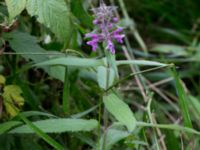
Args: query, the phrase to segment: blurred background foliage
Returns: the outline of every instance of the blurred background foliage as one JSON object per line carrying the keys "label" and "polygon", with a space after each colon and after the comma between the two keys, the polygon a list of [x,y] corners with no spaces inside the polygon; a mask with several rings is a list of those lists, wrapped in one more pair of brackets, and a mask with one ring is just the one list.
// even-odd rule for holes
{"label": "blurred background foliage", "polygon": [[[0,0],[0,55],[0,88],[1,92],[0,101],[0,122],[5,123],[11,121],[16,121],[13,127],[18,126],[21,119],[16,113],[20,110],[27,118],[33,122],[37,120],[60,117],[94,119],[98,120],[99,111],[99,102],[102,92],[97,83],[95,72],[87,69],[80,70],[75,67],[69,67],[70,76],[69,77],[70,105],[68,114],[62,110],[62,99],[63,93],[65,68],[55,66],[38,68],[32,67],[33,64],[59,57],[69,54],[86,58],[101,58],[103,55],[100,50],[96,53],[92,52],[90,47],[86,43],[84,35],[93,29],[92,19],[93,19],[90,9],[98,5],[98,1],[88,0],[75,0],[67,1],[43,0],[49,5],[38,14],[30,8],[21,12],[10,20],[5,0]],[[200,62],[200,45],[199,41],[200,29],[200,1],[196,0],[123,0],[125,7],[123,5],[122,0],[107,0],[105,3],[118,6],[118,10],[121,20],[120,25],[124,27],[127,38],[124,43],[132,59],[156,61],[169,64],[174,63],[181,79],[180,86],[178,81],[174,82],[175,75],[168,69],[163,69],[145,73],[142,75],[138,75],[139,79],[130,78],[120,84],[117,88],[120,94],[129,105],[138,121],[148,122],[147,107],[147,101],[141,93],[141,88],[137,85],[139,80],[143,89],[152,100],[151,109],[154,123],[163,124],[177,124],[184,125],[184,117],[180,103],[180,99],[186,100],[192,125],[195,130],[200,130],[199,120],[200,118]],[[164,129],[157,128],[155,129],[138,127],[131,135],[120,128],[120,130],[114,129],[109,132],[110,145],[106,149],[116,149],[123,150],[136,149],[140,150],[147,149],[180,150],[178,149],[194,150],[198,150],[200,146],[200,140],[199,135],[189,134],[183,131],[179,132],[163,127]],[[35,150],[52,149],[50,145],[45,142],[35,134],[9,134],[2,132],[12,128],[12,125],[0,126],[0,150],[27,150],[31,149]],[[58,142],[66,149],[74,150],[95,149],[98,143],[98,131],[94,130],[90,132],[67,132],[56,134],[51,132],[50,136]],[[10,101],[16,108],[7,109],[4,101],[5,97],[5,87],[14,86],[18,101]],[[121,78],[133,72],[147,69],[147,66],[137,67],[134,71],[133,67],[123,66],[118,69]],[[117,52],[116,57],[118,60],[125,59],[129,59],[122,49],[122,45],[117,45]],[[110,115],[109,123],[113,122],[114,118]],[[54,17],[45,15],[45,10]],[[103,122],[105,116],[101,116],[100,120]],[[13,53],[19,53],[19,55],[13,55]],[[38,53],[36,56],[30,53]],[[20,6],[24,3],[21,1]],[[35,17],[39,17],[38,21]]]}

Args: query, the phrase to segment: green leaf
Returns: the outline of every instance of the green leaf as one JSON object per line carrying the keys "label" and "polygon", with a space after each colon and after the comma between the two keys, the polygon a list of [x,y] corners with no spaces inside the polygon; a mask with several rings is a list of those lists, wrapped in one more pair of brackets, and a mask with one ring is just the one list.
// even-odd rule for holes
{"label": "green leaf", "polygon": [[24,116],[22,115],[24,114],[19,114],[19,117],[27,124],[26,126],[34,132],[32,133],[35,133],[50,145],[56,149],[57,150],[64,150],[63,146],[60,144],[47,134],[45,133],[39,128],[30,121]]}
{"label": "green leaf", "polygon": [[156,52],[165,53],[171,53],[175,56],[188,56],[188,54],[185,47],[177,45],[167,44],[158,44],[154,46],[151,50]]}
{"label": "green leaf", "polygon": [[[36,37],[30,35],[26,33],[20,32],[14,32],[10,33],[4,33],[3,36],[9,43],[12,49],[18,53],[18,54],[22,55],[25,59],[29,60],[29,59],[33,60],[34,63],[45,62],[49,60],[53,60],[52,65],[56,65],[54,62],[55,57],[61,57],[66,56],[62,53],[53,51],[47,51],[38,45]],[[42,67],[42,63],[40,67],[42,68],[51,76],[62,81],[64,81],[65,67],[61,66],[48,66],[52,64],[50,64],[43,66]],[[91,71],[82,70],[80,76],[84,76],[82,77],[86,78],[86,76],[90,76],[96,80],[96,73],[92,73]],[[90,61],[86,63],[91,63],[88,65],[94,66],[102,64],[104,64],[103,58],[102,60],[88,59]],[[85,63],[85,61],[80,61],[82,62],[75,62],[77,66],[84,66],[84,64],[77,64],[80,63]],[[62,64],[62,60],[58,62]],[[54,55],[55,52],[58,55]],[[66,59],[66,58],[67,57],[63,58]]]}
{"label": "green leaf", "polygon": [[131,110],[127,104],[120,99],[119,98],[116,94],[112,93],[103,97],[103,101],[107,110],[114,116],[115,116],[116,119],[124,125],[126,126],[129,131],[130,132],[131,132],[135,129],[136,125],[136,120]]}
{"label": "green leaf", "polygon": [[[35,62],[40,62],[48,59],[50,57],[47,55],[34,55],[31,53],[47,53],[47,51],[46,51],[37,44],[37,38],[26,33],[15,31],[16,32],[8,33],[3,34],[3,37],[7,40],[8,40],[10,45],[12,49],[18,53],[21,53],[23,57],[27,59],[28,60],[30,59],[34,61]],[[24,53],[26,54],[23,54]]]}
{"label": "green leaf", "polygon": [[85,67],[96,67],[102,65],[103,65],[103,61],[102,60],[94,59],[81,58],[68,56],[68,57],[61,58],[57,58],[42,62],[34,65],[35,66],[50,66],[54,65],[67,66]]}
{"label": "green leaf", "polygon": [[19,112],[21,108],[24,104],[24,98],[21,96],[22,92],[21,88],[16,85],[9,85],[4,87],[3,98],[3,103],[6,109],[6,112],[12,117],[16,116],[18,112]]}
{"label": "green leaf", "polygon": [[189,97],[190,103],[194,109],[192,110],[195,110],[197,113],[199,117],[200,115],[200,103],[199,99],[198,99],[195,97],[191,95]]}
{"label": "green leaf", "polygon": [[4,133],[10,129],[21,124],[23,122],[15,121],[10,121],[0,124],[0,135]]}
{"label": "green leaf", "polygon": [[[117,129],[108,129],[107,133],[106,134],[106,139],[105,150],[109,150],[112,149],[112,146],[121,140],[129,136],[131,134],[126,131],[121,130]],[[101,140],[101,143],[103,143],[103,137]],[[102,144],[101,145],[102,147]]]}
{"label": "green leaf", "polygon": [[80,23],[91,28],[93,27],[92,20],[93,20],[91,16],[87,13],[83,7],[83,1],[81,0],[72,0],[71,3],[71,8],[72,12],[80,21]]}
{"label": "green leaf", "polygon": [[119,65],[134,65],[149,66],[166,66],[167,64],[162,63],[153,61],[141,60],[122,60],[120,61],[116,61],[116,64]]}
{"label": "green leaf", "polygon": [[0,20],[1,22],[6,21],[4,20],[6,16],[7,17],[9,14],[8,15],[8,10],[7,6],[1,5],[0,6]]}
{"label": "green leaf", "polygon": [[[48,120],[44,120],[33,122],[33,124],[41,130],[46,133],[56,133],[69,132],[86,131],[90,131],[97,127],[98,126],[98,122],[96,120],[92,120],[74,119],[46,119]],[[9,133],[33,133],[35,132],[26,125],[24,125],[19,127],[18,127],[10,131]]]}
{"label": "green leaf", "polygon": [[5,77],[2,75],[0,75],[0,85],[3,84],[4,85],[6,81]]}
{"label": "green leaf", "polygon": [[178,75],[178,73],[177,73],[175,68],[173,68],[172,71],[173,75],[175,79],[175,83],[177,91],[177,93],[179,97],[179,104],[181,108],[182,116],[183,114],[184,125],[188,127],[192,128],[192,123],[190,117],[188,105],[187,98],[186,94],[182,85],[181,80]]}
{"label": "green leaf", "polygon": [[[36,63],[41,62],[50,59],[51,59],[57,55],[51,55],[47,53],[53,53],[53,51],[47,51],[38,45],[36,37],[30,35],[26,33],[20,32],[13,32],[11,33],[7,33],[3,34],[3,36],[9,43],[12,49],[23,56],[25,59],[30,60],[28,59],[34,60],[32,61]],[[56,66],[57,67],[50,67],[42,68],[50,75],[58,79],[63,80],[64,78],[64,67],[60,67]],[[57,56],[62,56],[62,53],[56,52],[59,55]]]}
{"label": "green leaf", "polygon": [[142,127],[146,127],[157,128],[170,130],[174,130],[184,132],[195,134],[200,135],[200,132],[191,128],[185,127],[180,126],[176,124],[155,124],[143,122],[137,122],[137,124],[136,122],[137,126]]}
{"label": "green leaf", "polygon": [[[97,77],[98,83],[101,88],[105,90],[110,87],[113,83],[115,78],[115,73],[113,69],[111,68],[109,69],[103,66],[101,66],[97,68]],[[107,80],[108,77],[106,76],[110,76],[109,77],[108,81]],[[108,84],[107,86],[107,81],[108,83]]]}
{"label": "green leaf", "polygon": [[26,4],[26,0],[5,0],[6,2],[6,6],[7,4],[10,20],[12,20],[13,19],[22,12],[25,8]]}
{"label": "green leaf", "polygon": [[24,111],[26,112],[21,112],[22,115],[26,117],[39,116],[43,116],[56,118],[56,116],[49,113],[37,111]]}
{"label": "green leaf", "polygon": [[165,134],[166,138],[165,140],[167,148],[167,149],[174,150],[181,149],[180,146],[179,140],[177,138],[174,131],[172,131],[164,130],[164,132],[162,131],[163,134]]}
{"label": "green leaf", "polygon": [[178,30],[169,29],[171,28],[166,28],[159,27],[157,28],[159,32],[160,31],[166,34],[170,35],[175,38],[180,40],[181,41],[182,41],[187,44],[189,44],[187,45],[191,44],[191,42],[188,37],[189,36],[185,36],[183,33],[176,31]]}
{"label": "green leaf", "polygon": [[35,16],[39,22],[43,24],[47,27],[51,29],[53,33],[55,33],[58,38],[63,41],[67,41],[67,44],[70,39],[70,34],[72,33],[72,29],[70,21],[70,13],[68,8],[64,0],[27,0],[27,3],[26,8],[28,12],[31,16]]}
{"label": "green leaf", "polygon": [[81,112],[77,114],[71,115],[70,118],[72,118],[76,119],[81,118],[85,116],[98,108],[98,105],[96,105],[83,112]]}
{"label": "green leaf", "polygon": [[4,68],[4,66],[0,65],[0,73],[3,72]]}

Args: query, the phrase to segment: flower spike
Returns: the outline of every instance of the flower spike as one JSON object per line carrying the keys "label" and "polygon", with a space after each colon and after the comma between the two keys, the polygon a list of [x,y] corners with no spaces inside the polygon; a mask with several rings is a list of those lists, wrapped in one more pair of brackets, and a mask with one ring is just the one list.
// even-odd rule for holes
{"label": "flower spike", "polygon": [[108,6],[102,1],[104,0],[100,0],[100,6],[91,10],[93,11],[95,18],[93,22],[93,23],[96,27],[96,29],[91,33],[86,34],[85,37],[87,38],[91,38],[91,40],[86,43],[91,46],[92,46],[92,50],[95,51],[96,51],[99,42],[100,43],[105,42],[106,44],[106,49],[110,51],[113,54],[115,54],[115,47],[113,42],[116,41],[119,43],[123,43],[123,37],[124,39],[125,35],[120,33],[123,32],[123,29],[117,26],[116,25],[116,24],[119,20],[119,18],[115,16],[114,10],[115,12],[117,8],[118,7],[112,6]]}

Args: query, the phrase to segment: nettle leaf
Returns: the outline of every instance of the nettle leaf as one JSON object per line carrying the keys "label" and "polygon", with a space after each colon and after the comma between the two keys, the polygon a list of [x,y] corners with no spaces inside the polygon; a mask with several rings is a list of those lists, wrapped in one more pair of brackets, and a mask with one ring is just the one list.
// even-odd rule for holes
{"label": "nettle leaf", "polygon": [[12,117],[16,116],[17,114],[20,110],[20,109],[24,104],[24,98],[21,96],[22,92],[21,88],[16,85],[9,85],[4,87],[3,98],[3,103],[6,109],[6,112]]}
{"label": "nettle leaf", "polygon": [[31,16],[35,16],[39,22],[43,24],[47,27],[51,29],[52,31],[60,40],[69,42],[70,36],[71,32],[72,34],[72,29],[70,21],[70,12],[64,0],[27,0],[27,3],[26,8],[28,12]]}
{"label": "nettle leaf", "polygon": [[9,16],[11,20],[13,19],[22,12],[25,8],[26,4],[26,0],[5,0],[6,2],[6,4],[8,8]]}
{"label": "nettle leaf", "polygon": [[131,132],[135,129],[136,125],[136,120],[131,110],[128,105],[119,98],[116,94],[112,93],[108,95],[106,95],[103,97],[103,101],[107,110],[121,123],[125,125],[129,131],[130,132]]}
{"label": "nettle leaf", "polygon": [[[86,131],[90,131],[94,129],[98,126],[98,122],[96,120],[90,119],[92,120],[76,119],[46,119],[48,120],[43,120],[34,122],[32,123],[44,132],[47,133],[54,133],[71,132]],[[35,132],[26,125],[24,125],[19,127],[18,127],[10,131],[9,133],[33,133]]]}

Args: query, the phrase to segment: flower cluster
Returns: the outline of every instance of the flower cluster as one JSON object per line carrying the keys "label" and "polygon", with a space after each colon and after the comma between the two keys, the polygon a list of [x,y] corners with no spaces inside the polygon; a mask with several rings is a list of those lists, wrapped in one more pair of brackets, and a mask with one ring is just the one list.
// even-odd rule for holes
{"label": "flower cluster", "polygon": [[96,25],[96,29],[93,32],[86,34],[86,38],[91,38],[91,40],[86,43],[91,46],[92,46],[92,50],[95,51],[96,51],[98,44],[98,43],[103,42],[101,43],[105,42],[106,44],[106,49],[110,51],[113,54],[115,54],[115,47],[113,43],[113,41],[117,41],[119,43],[123,43],[123,37],[124,39],[125,35],[120,33],[124,30],[121,28],[116,26],[116,24],[119,20],[118,17],[115,16],[114,12],[116,9],[116,7],[112,6],[106,6],[105,3],[101,3],[100,6],[100,7],[93,9],[92,10],[95,16],[95,18],[93,22],[94,25]]}

